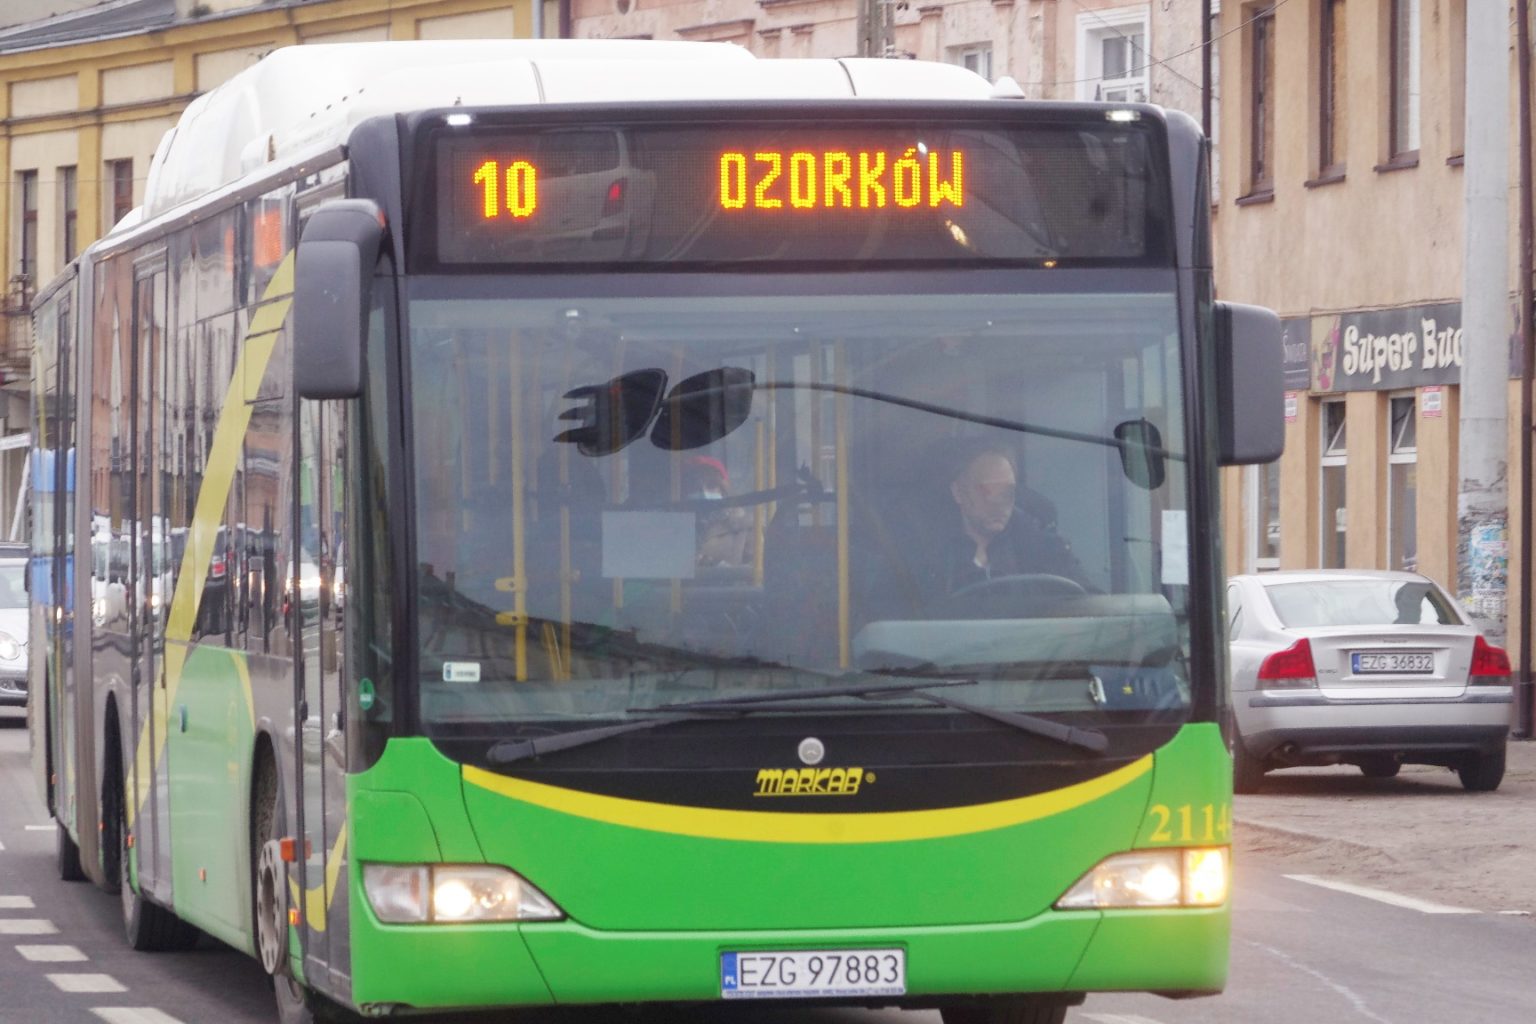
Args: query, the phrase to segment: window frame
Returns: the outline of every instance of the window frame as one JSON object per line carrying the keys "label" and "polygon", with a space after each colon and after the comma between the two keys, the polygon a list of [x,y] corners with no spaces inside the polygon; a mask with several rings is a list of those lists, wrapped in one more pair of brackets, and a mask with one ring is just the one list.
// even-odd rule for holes
{"label": "window frame", "polygon": [[[1080,70],[1076,99],[1087,101],[1122,102],[1149,102],[1151,98],[1151,71],[1154,61],[1151,55],[1151,40],[1152,30],[1150,5],[1140,5],[1135,7],[1080,12],[1076,21],[1077,66]],[[1107,80],[1103,76],[1103,42],[1112,37],[1120,37],[1134,48],[1133,33],[1124,32],[1127,27],[1139,31],[1141,38],[1141,63],[1134,63],[1134,53],[1126,75]],[[1109,87],[1129,90],[1132,95],[1127,99],[1104,100],[1103,93]],[[1134,94],[1138,88],[1142,94],[1138,100]]]}
{"label": "window frame", "polygon": [[[1343,568],[1347,562],[1347,523],[1344,531],[1345,549],[1340,554],[1339,565],[1329,564],[1329,550],[1338,533],[1337,524],[1338,510],[1347,510],[1348,422],[1346,400],[1342,397],[1323,399],[1319,404],[1319,489],[1318,493],[1319,537],[1318,565],[1322,568]],[[1344,500],[1333,513],[1334,521],[1330,522],[1329,511],[1326,506],[1328,490],[1326,483],[1328,469],[1343,469],[1345,481]],[[1337,408],[1339,417],[1336,431],[1329,431],[1329,412]],[[1335,445],[1336,440],[1343,443]]]}
{"label": "window frame", "polygon": [[105,195],[109,214],[110,226],[114,226],[133,209],[133,158],[121,158],[107,161],[109,189]]}
{"label": "window frame", "polygon": [[1276,90],[1275,59],[1275,5],[1266,3],[1246,9],[1249,14],[1247,47],[1249,67],[1247,105],[1249,132],[1247,155],[1248,195],[1253,196],[1272,194],[1274,185],[1274,94]]}
{"label": "window frame", "polygon": [[79,255],[78,236],[78,170],[76,165],[63,165],[58,168],[58,190],[60,214],[60,251],[65,265]]}
{"label": "window frame", "polygon": [[[990,41],[980,41],[949,48],[949,61],[947,62],[972,70],[990,82],[994,81],[993,68],[994,47]],[[979,66],[973,67],[969,61],[974,58]]]}
{"label": "window frame", "polygon": [[26,294],[32,294],[37,287],[40,268],[38,264],[39,249],[38,224],[38,196],[39,172],[35,169],[16,171],[18,208],[22,212],[18,222],[16,275],[25,280]]}
{"label": "window frame", "polygon": [[1344,52],[1341,52],[1340,41],[1337,31],[1341,18],[1347,17],[1345,0],[1318,0],[1318,36],[1319,44],[1317,125],[1318,161],[1318,179],[1329,180],[1344,177],[1347,165],[1345,154],[1346,146],[1347,108],[1342,105],[1348,91],[1340,89],[1344,75],[1343,58],[1347,58],[1347,33],[1344,38]]}
{"label": "window frame", "polygon": [[[1422,140],[1423,59],[1422,0],[1389,0],[1387,43],[1387,141],[1388,169],[1416,165]],[[1401,61],[1405,44],[1409,55],[1408,80],[1405,94]],[[1407,122],[1406,129],[1412,140],[1403,138],[1404,126],[1400,124],[1400,113]],[[1405,8],[1411,10],[1411,16],[1405,21]],[[1403,33],[1409,33],[1411,37],[1404,42]]]}
{"label": "window frame", "polygon": [[[1404,465],[1417,466],[1417,429],[1418,407],[1416,391],[1389,392],[1387,405],[1388,415],[1387,457],[1388,469],[1387,494],[1387,548],[1388,568],[1396,570],[1408,567],[1395,564],[1395,543],[1398,525],[1395,513],[1396,504],[1393,486],[1393,467]],[[1408,402],[1408,413],[1399,429],[1393,408]],[[1414,550],[1417,551],[1417,514],[1413,516],[1414,529]],[[1412,444],[1400,444],[1406,434],[1412,434]],[[1407,571],[1417,571],[1415,566]]]}

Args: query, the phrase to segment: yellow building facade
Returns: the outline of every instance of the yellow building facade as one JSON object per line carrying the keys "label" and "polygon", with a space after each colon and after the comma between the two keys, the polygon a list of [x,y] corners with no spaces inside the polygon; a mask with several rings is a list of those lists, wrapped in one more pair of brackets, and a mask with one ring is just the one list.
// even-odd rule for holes
{"label": "yellow building facade", "polygon": [[[0,255],[4,268],[0,318],[0,377],[4,377],[4,433],[15,436],[25,430],[27,362],[30,350],[30,299],[74,257],[141,200],[153,153],[188,103],[279,47],[301,44],[411,39],[528,38],[536,31],[533,0],[310,0],[302,3],[265,0],[139,0],[137,7],[131,0],[0,31],[0,182]],[[16,505],[24,450],[0,436],[0,537],[20,534]]]}

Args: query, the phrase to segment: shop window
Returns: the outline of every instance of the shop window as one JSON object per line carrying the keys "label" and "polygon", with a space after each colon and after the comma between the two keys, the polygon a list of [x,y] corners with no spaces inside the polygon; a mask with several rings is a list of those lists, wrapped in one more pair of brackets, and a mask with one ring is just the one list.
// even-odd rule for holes
{"label": "shop window", "polygon": [[1390,403],[1389,500],[1388,518],[1389,568],[1412,571],[1417,570],[1416,515],[1416,400],[1413,395],[1393,396]]}
{"label": "shop window", "polygon": [[1319,563],[1321,568],[1341,568],[1345,566],[1346,552],[1346,474],[1347,462],[1345,401],[1338,399],[1325,401],[1321,405],[1321,422],[1322,428],[1320,554]]}
{"label": "shop window", "polygon": [[1149,29],[1149,10],[1145,6],[1123,10],[1089,11],[1079,15],[1077,25],[1079,66],[1082,70],[1078,99],[1111,102],[1145,102],[1149,95],[1149,71],[1151,60],[1147,48]]}
{"label": "shop window", "polygon": [[1280,463],[1276,461],[1267,464],[1252,466],[1247,469],[1246,504],[1248,519],[1246,534],[1248,540],[1247,563],[1248,571],[1272,571],[1280,568]]}

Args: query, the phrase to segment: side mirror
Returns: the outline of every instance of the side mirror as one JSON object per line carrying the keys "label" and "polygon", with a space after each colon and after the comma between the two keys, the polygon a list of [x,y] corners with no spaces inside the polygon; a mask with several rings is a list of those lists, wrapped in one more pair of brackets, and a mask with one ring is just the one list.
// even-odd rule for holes
{"label": "side mirror", "polygon": [[1144,419],[1124,421],[1115,427],[1113,433],[1118,442],[1123,472],[1132,483],[1146,490],[1155,490],[1163,485],[1166,477],[1166,457],[1160,432],[1155,425]]}
{"label": "side mirror", "polygon": [[1256,306],[1217,302],[1214,312],[1217,387],[1218,453],[1220,466],[1270,463],[1282,454],[1284,443],[1283,343],[1279,318],[1273,311]]}
{"label": "side mirror", "polygon": [[756,377],[751,370],[737,367],[724,367],[694,375],[679,382],[666,397],[651,433],[652,443],[662,449],[676,451],[696,449],[718,441],[739,428],[750,415]]}
{"label": "side mirror", "polygon": [[583,385],[567,392],[561,397],[580,403],[560,414],[559,419],[577,422],[576,426],[562,432],[553,439],[556,443],[574,443],[581,454],[587,456],[605,456],[617,452],[641,436],[657,416],[667,385],[667,374],[662,369],[642,369],[629,372],[600,385]]}
{"label": "side mirror", "polygon": [[361,397],[363,386],[363,362],[372,278],[386,229],[381,209],[370,200],[344,199],[330,201],[318,207],[306,222],[297,247],[292,331],[296,388],[301,399],[345,399]]}

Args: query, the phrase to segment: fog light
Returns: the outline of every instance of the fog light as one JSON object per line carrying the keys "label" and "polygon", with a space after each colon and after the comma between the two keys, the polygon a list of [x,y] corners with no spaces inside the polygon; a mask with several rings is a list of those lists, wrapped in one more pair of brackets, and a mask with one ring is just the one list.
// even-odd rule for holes
{"label": "fog light", "polygon": [[1160,908],[1184,906],[1217,907],[1226,901],[1229,888],[1229,852],[1227,848],[1195,848],[1136,851],[1112,856],[1101,862],[1074,884],[1056,904],[1057,909]]}

